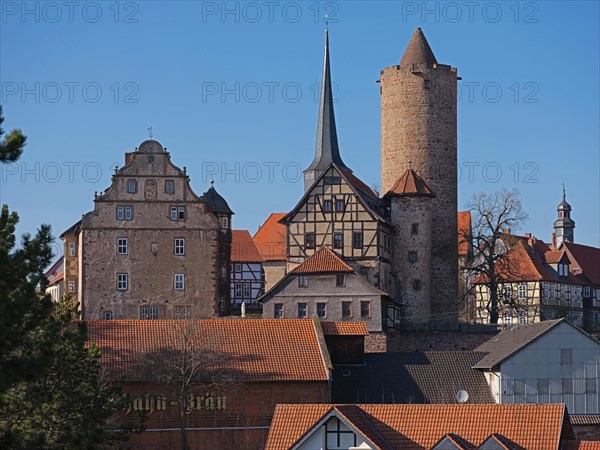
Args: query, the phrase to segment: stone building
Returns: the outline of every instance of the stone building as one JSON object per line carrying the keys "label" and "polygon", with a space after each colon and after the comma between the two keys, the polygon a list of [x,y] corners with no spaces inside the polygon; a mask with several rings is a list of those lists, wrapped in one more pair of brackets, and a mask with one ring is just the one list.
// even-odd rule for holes
{"label": "stone building", "polygon": [[186,169],[181,170],[171,162],[170,154],[156,141],[149,140],[142,143],[138,149],[125,155],[125,166],[115,169],[110,187],[102,193],[94,195],[94,209],[61,235],[65,245],[64,278],[66,289],[81,305],[83,319],[149,319],[211,317],[227,313],[229,304],[230,228],[231,210],[214,209],[215,198],[227,205],[211,186],[207,196],[198,196],[192,191]]}
{"label": "stone building", "polygon": [[292,270],[323,247],[330,247],[342,257],[344,261],[376,288],[384,292],[401,308],[402,320],[405,324],[435,322],[454,323],[458,320],[457,185],[456,102],[457,69],[438,64],[421,30],[417,28],[399,65],[386,68],[381,72],[382,196],[376,193],[357,177],[341,158],[337,135],[332,94],[328,36],[326,32],[323,72],[314,160],[304,172],[304,195],[293,210],[279,221],[286,226],[288,270]]}
{"label": "stone building", "polygon": [[387,337],[383,331],[396,326],[395,322],[400,316],[399,307],[382,291],[374,287],[361,276],[344,260],[328,247],[323,247],[317,252],[291,271],[268,292],[259,299],[263,305],[263,317],[270,319],[318,317],[321,321],[364,322],[369,333],[365,341],[366,351],[387,351]]}

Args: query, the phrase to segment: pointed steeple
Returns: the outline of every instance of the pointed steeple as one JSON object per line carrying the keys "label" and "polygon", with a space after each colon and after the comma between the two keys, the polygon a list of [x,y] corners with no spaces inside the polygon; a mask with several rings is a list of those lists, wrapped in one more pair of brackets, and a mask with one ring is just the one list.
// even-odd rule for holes
{"label": "pointed steeple", "polygon": [[325,31],[325,44],[324,59],[321,88],[315,154],[315,158],[309,167],[304,171],[305,177],[305,192],[309,188],[325,169],[333,162],[339,167],[344,168],[346,167],[341,158],[338,145],[334,111],[330,69],[329,48],[328,30]]}
{"label": "pointed steeple", "polygon": [[570,216],[572,209],[568,202],[566,200],[566,192],[563,182],[563,195],[561,203],[557,206],[558,217],[554,224],[553,242],[555,247],[559,248],[562,243],[567,240],[573,243],[574,241],[574,234],[575,222]]}
{"label": "pointed steeple", "polygon": [[421,29],[422,28],[417,28],[412,36],[400,62],[400,67],[410,67],[422,65],[429,67],[433,67],[433,64],[437,64],[437,61]]}

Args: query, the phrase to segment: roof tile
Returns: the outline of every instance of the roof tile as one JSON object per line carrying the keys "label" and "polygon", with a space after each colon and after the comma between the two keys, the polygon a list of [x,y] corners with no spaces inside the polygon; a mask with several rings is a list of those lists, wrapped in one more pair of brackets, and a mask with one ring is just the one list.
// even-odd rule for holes
{"label": "roof tile", "polygon": [[279,222],[286,214],[284,213],[272,213],[256,233],[253,238],[262,256],[265,261],[275,261],[286,260],[286,252],[287,248],[286,235],[286,226]]}
{"label": "roof tile", "polygon": [[247,230],[232,230],[231,251],[231,262],[260,262],[264,260],[261,254],[250,234]]}
{"label": "roof tile", "polygon": [[289,272],[292,273],[325,273],[348,272],[353,272],[353,268],[343,261],[334,251],[327,247],[323,247],[320,249],[301,264]]}

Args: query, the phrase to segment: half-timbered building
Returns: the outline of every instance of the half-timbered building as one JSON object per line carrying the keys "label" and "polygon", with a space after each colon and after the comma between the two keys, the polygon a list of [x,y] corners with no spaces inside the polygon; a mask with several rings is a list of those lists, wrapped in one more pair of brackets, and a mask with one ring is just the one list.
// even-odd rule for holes
{"label": "half-timbered building", "polygon": [[248,230],[232,230],[231,253],[231,275],[230,292],[232,308],[232,312],[238,312],[243,302],[250,307],[257,307],[257,300],[264,292],[264,282],[263,259]]}

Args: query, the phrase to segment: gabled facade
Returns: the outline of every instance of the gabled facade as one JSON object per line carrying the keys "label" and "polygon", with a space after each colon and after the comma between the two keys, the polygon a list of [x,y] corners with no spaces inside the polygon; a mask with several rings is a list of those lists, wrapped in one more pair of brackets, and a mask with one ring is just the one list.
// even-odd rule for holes
{"label": "gabled facade", "polygon": [[64,286],[64,256],[58,259],[48,270],[45,275],[48,280],[48,286],[46,289],[46,293],[50,295],[53,301],[57,301],[61,299],[65,293]]}
{"label": "gabled facade", "polygon": [[257,301],[264,293],[264,282],[263,259],[250,234],[247,230],[232,230],[231,255],[231,271],[230,294],[232,308],[237,312],[242,303],[259,310]]}
{"label": "gabled facade", "polygon": [[361,182],[347,169],[343,169],[331,163],[305,194],[296,207],[280,221],[287,226],[287,237],[288,271],[292,269],[324,247],[329,247],[338,253],[374,286],[386,292],[392,290],[389,261],[391,255],[390,224],[376,212],[379,201],[369,188]]}
{"label": "gabled facade", "polygon": [[265,291],[269,290],[286,274],[287,268],[287,249],[286,226],[279,222],[287,213],[272,213],[258,230],[253,237],[254,242],[259,250],[263,260],[263,265],[265,276]]}
{"label": "gabled facade", "polygon": [[570,414],[579,415],[600,414],[600,343],[584,332],[564,319],[524,325],[513,325],[477,348],[476,351],[489,353],[473,367],[483,372],[497,403],[508,404],[537,403],[565,403]]}
{"label": "gabled facade", "polygon": [[192,191],[186,169],[181,170],[172,163],[169,154],[157,141],[149,140],[142,143],[138,149],[125,155],[125,167],[115,169],[111,186],[104,192],[94,196],[94,210],[84,215],[82,220],[61,235],[65,245],[65,285],[67,290],[81,305],[83,319],[142,319],[210,317],[227,313],[229,305],[229,244],[230,234],[204,197],[199,197]]}

